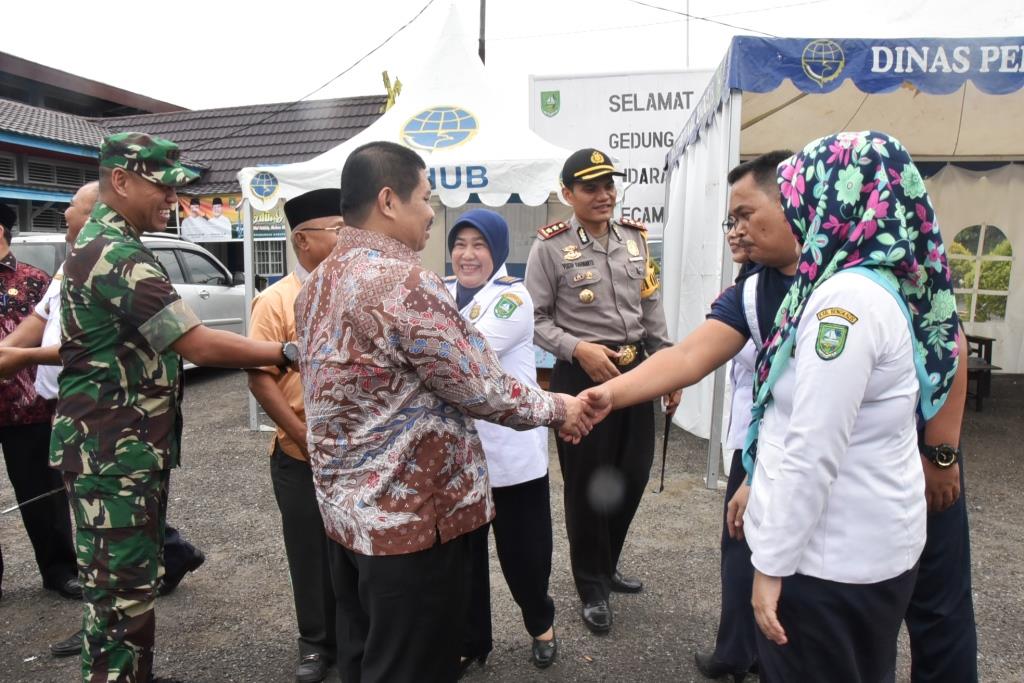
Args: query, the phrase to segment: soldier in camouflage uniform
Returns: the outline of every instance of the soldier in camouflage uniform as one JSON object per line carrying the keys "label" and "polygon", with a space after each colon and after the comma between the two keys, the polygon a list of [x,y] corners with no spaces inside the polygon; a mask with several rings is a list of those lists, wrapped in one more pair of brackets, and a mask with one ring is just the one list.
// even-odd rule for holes
{"label": "soldier in camouflage uniform", "polygon": [[198,176],[180,163],[177,144],[140,133],[120,133],[104,139],[100,155],[100,199],[65,262],[61,299],[62,344],[58,402],[51,439],[51,465],[63,471],[76,522],[76,543],[85,601],[83,625],[86,641],[82,650],[82,681],[149,683],[151,674],[155,629],[154,602],[158,581],[163,573],[162,552],[169,470],[178,465],[181,428],[181,354],[198,365],[261,366],[285,363],[282,345],[271,342],[256,343],[228,332],[209,330],[179,297],[160,263],[138,238],[144,230],[163,230],[177,201],[176,190]]}

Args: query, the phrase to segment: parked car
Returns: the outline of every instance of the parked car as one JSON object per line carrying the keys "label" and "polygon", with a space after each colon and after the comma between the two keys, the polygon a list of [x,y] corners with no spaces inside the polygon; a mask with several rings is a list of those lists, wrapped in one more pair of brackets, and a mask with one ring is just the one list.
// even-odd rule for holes
{"label": "parked car", "polygon": [[[142,241],[163,265],[180,296],[208,327],[244,334],[244,314],[245,308],[244,277],[242,273],[231,274],[224,265],[202,246],[170,235],[158,234],[142,234]],[[23,232],[13,238],[11,248],[16,258],[39,268],[52,275],[68,255],[64,233]]]}

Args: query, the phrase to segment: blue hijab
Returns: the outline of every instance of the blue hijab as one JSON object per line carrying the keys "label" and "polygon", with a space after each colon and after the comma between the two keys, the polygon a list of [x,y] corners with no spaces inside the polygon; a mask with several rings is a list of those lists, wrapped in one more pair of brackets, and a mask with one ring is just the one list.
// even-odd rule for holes
{"label": "blue hijab", "polygon": [[[507,223],[501,215],[493,211],[485,209],[472,209],[459,217],[448,236],[448,246],[450,254],[459,233],[463,228],[471,227],[479,231],[488,245],[493,265],[493,269],[487,278],[488,282],[509,257],[509,231]],[[456,292],[457,306],[461,311],[483,287],[486,283],[480,287],[469,289],[457,283]]]}

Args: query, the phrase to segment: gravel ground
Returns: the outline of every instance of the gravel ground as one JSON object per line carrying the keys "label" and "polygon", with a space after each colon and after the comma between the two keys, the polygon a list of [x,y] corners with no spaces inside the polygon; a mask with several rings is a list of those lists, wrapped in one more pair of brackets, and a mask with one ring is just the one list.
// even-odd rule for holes
{"label": "gravel ground", "polygon": [[[207,564],[184,580],[175,594],[158,600],[157,672],[194,682],[293,681],[296,654],[293,613],[277,508],[273,498],[266,455],[269,435],[248,432],[244,377],[241,373],[201,370],[190,373],[186,404],[185,465],[173,474],[169,518],[190,540],[206,552]],[[638,596],[614,596],[615,625],[611,636],[592,637],[581,624],[571,578],[562,516],[561,481],[554,457],[551,471],[555,540],[551,590],[556,602],[560,656],[553,668],[541,673],[529,665],[529,640],[491,552],[495,648],[484,669],[474,669],[468,681],[700,681],[691,653],[713,641],[718,615],[718,549],[722,493],[702,488],[705,442],[673,428],[665,492],[645,495],[620,564],[625,572],[644,579],[646,590]],[[993,395],[981,414],[968,410],[964,436],[967,464],[980,670],[983,681],[1024,681],[1024,590],[1022,510],[1019,493],[1024,487],[1020,445],[1024,438],[1024,376],[1007,376],[994,379]],[[0,538],[7,563],[0,612],[0,681],[73,681],[77,673],[77,661],[51,659],[46,646],[76,630],[80,612],[76,605],[43,590],[17,514],[0,517]],[[905,636],[901,642],[898,680],[909,679]],[[0,475],[0,507],[13,503],[13,494],[4,475]]]}

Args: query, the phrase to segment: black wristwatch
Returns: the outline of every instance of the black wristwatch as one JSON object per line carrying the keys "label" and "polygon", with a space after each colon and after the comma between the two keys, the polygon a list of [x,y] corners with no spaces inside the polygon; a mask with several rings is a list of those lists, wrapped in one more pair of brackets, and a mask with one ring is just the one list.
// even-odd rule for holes
{"label": "black wristwatch", "polygon": [[947,469],[958,463],[960,458],[961,453],[960,449],[947,444],[941,444],[936,446],[922,445],[921,452],[930,462],[940,469]]}
{"label": "black wristwatch", "polygon": [[294,342],[292,341],[282,342],[282,355],[284,359],[280,366],[280,367],[284,368],[297,362],[299,357],[299,346]]}

